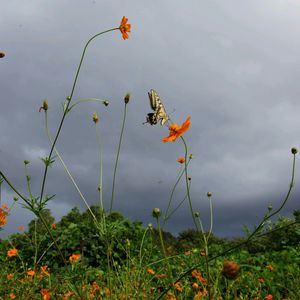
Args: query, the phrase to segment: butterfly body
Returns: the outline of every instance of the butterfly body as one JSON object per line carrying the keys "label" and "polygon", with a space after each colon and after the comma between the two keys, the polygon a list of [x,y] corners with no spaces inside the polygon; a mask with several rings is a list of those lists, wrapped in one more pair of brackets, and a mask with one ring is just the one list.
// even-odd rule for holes
{"label": "butterfly body", "polygon": [[148,113],[147,115],[147,119],[146,123],[151,123],[149,124],[153,125],[157,124],[160,120],[161,124],[162,125],[163,125],[167,122],[169,118],[164,107],[164,106],[161,101],[160,98],[155,90],[151,89],[148,93],[150,104],[151,107],[154,112]]}

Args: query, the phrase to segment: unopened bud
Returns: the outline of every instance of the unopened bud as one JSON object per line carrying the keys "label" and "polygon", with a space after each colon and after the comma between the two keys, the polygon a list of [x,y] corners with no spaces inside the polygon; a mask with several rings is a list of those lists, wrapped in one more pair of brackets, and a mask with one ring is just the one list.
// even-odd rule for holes
{"label": "unopened bud", "polygon": [[72,100],[71,99],[71,96],[67,96],[66,99],[68,101]]}
{"label": "unopened bud", "polygon": [[13,199],[16,203],[18,201],[18,197],[14,197]]}
{"label": "unopened bud", "polygon": [[152,216],[155,218],[159,218],[159,217],[161,213],[160,208],[154,208],[152,212]]}
{"label": "unopened bud", "polygon": [[296,155],[298,151],[297,148],[293,147],[291,150],[291,153],[295,155],[295,153]]}
{"label": "unopened bud", "polygon": [[30,163],[29,162],[28,160],[24,160],[24,164],[26,165]]}
{"label": "unopened bud", "polygon": [[5,57],[5,53],[4,52],[0,52],[0,58],[1,58]]}
{"label": "unopened bud", "polygon": [[105,99],[102,103],[106,106],[110,105],[108,104],[110,103],[106,100]]}
{"label": "unopened bud", "polygon": [[39,110],[39,112],[43,109],[45,111],[47,111],[49,106],[48,105],[48,101],[46,100],[44,100],[42,105]]}
{"label": "unopened bud", "polygon": [[124,98],[125,105],[126,103],[127,105],[130,99],[130,93],[127,93]]}
{"label": "unopened bud", "polygon": [[92,119],[95,124],[98,123],[99,119],[96,112],[94,112],[92,118]]}
{"label": "unopened bud", "polygon": [[200,213],[199,212],[195,212],[194,215],[197,219],[198,218],[200,217]]}
{"label": "unopened bud", "polygon": [[236,279],[238,276],[240,272],[240,266],[236,263],[232,261],[225,261],[224,260],[222,273],[226,278],[231,279]]}
{"label": "unopened bud", "polygon": [[212,193],[211,192],[207,192],[207,196],[209,199],[212,195]]}

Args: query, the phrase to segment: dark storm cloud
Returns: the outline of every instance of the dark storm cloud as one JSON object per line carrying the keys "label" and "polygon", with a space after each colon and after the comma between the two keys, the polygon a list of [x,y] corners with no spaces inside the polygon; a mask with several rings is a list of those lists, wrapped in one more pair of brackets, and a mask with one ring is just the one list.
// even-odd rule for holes
{"label": "dark storm cloud", "polygon": [[[192,196],[195,208],[200,211],[207,225],[209,212],[206,191],[213,192],[215,233],[229,236],[241,233],[243,224],[250,226],[260,220],[270,202],[275,207],[279,205],[289,185],[292,158],[290,147],[299,147],[299,51],[299,4],[295,1],[212,1],[208,2],[132,1],[125,5],[119,1],[49,1],[42,4],[35,0],[25,4],[12,0],[1,6],[1,50],[7,54],[0,61],[1,78],[0,83],[1,100],[0,119],[0,168],[22,192],[26,192],[23,160],[28,158],[33,191],[38,195],[41,184],[42,168],[40,157],[48,155],[49,143],[44,132],[44,115],[37,112],[44,98],[49,100],[49,128],[54,135],[63,112],[61,105],[69,93],[84,43],[96,32],[117,26],[124,14],[133,25],[129,40],[124,42],[119,32],[112,32],[96,40],[87,51],[73,99],[92,97],[110,100],[108,108],[98,103],[80,104],[72,110],[65,122],[57,147],[89,203],[96,204],[98,200],[99,152],[91,116],[96,110],[101,118],[99,123],[103,145],[104,198],[107,208],[111,194],[112,175],[124,107],[123,98],[126,92],[131,92],[116,184],[115,208],[132,219],[153,222],[151,212],[153,207],[166,208],[171,189],[179,169],[176,159],[185,153],[180,141],[164,145],[160,139],[168,134],[167,129],[143,124],[146,115],[150,110],[146,93],[151,87],[157,90],[173,120],[180,125],[191,114],[192,127],[186,134],[189,150],[194,156],[190,166],[192,181]],[[74,206],[86,209],[56,158],[56,164],[50,169],[46,189],[48,194],[57,194],[50,207],[57,220]],[[1,236],[15,231],[17,226],[26,224],[33,217],[16,205]],[[176,232],[193,225],[187,205],[168,222],[167,229]],[[283,213],[288,215],[297,208],[300,191],[296,181],[295,191]],[[14,195],[3,185],[2,201],[11,203]],[[184,197],[184,185],[181,184],[174,200],[178,202]]]}

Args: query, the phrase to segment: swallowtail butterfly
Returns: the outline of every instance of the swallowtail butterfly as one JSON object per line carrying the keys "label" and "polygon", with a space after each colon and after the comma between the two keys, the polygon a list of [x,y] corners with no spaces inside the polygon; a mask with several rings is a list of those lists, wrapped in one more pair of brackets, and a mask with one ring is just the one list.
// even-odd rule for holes
{"label": "swallowtail butterfly", "polygon": [[151,107],[154,112],[152,113],[148,113],[147,116],[147,121],[144,123],[151,123],[149,124],[153,125],[157,124],[160,120],[162,126],[163,125],[167,122],[169,118],[161,101],[160,98],[155,90],[151,89],[148,93],[149,98]]}

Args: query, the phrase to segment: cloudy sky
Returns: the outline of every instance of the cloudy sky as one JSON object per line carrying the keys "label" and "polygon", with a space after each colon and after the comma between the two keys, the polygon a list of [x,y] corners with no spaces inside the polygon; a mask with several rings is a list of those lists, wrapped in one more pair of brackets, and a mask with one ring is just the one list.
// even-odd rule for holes
{"label": "cloudy sky", "polygon": [[[62,102],[70,93],[75,73],[84,44],[95,33],[118,26],[123,15],[127,16],[133,27],[129,40],[124,41],[119,31],[111,32],[95,40],[87,50],[73,100],[92,97],[109,100],[108,108],[98,103],[87,103],[76,106],[67,117],[57,147],[89,204],[98,204],[99,148],[91,115],[95,110],[100,116],[99,127],[103,144],[103,182],[105,207],[109,208],[114,164],[124,108],[123,98],[127,91],[131,93],[117,175],[114,208],[133,220],[141,220],[146,224],[154,222],[150,214],[154,206],[165,210],[180,167],[176,159],[184,154],[184,148],[180,140],[173,143],[162,143],[161,138],[169,134],[166,126],[143,124],[150,109],[147,93],[151,88],[157,90],[172,120],[180,125],[190,114],[192,122],[191,128],[185,135],[189,151],[194,157],[190,163],[191,195],[195,209],[199,211],[207,228],[209,224],[209,208],[206,192],[213,192],[214,219],[214,232],[218,235],[232,236],[242,233],[243,225],[251,226],[258,223],[271,203],[276,209],[284,198],[290,183],[292,160],[291,147],[299,147],[300,84],[300,2],[296,0],[259,0],[243,1],[235,0],[143,1],[77,0],[25,1],[11,0],[1,4],[0,49],[7,55],[0,60],[0,169],[19,190],[26,194],[26,185],[23,161],[28,159],[33,193],[39,195],[44,167],[40,158],[49,155],[49,142],[45,133],[44,113],[37,112],[44,98],[49,100],[49,125],[52,135],[56,132],[62,113]],[[47,177],[46,194],[57,194],[49,205],[57,221],[75,206],[86,208],[57,159]],[[34,216],[22,208],[20,200],[12,210],[5,228],[0,237],[5,237],[30,221]],[[170,220],[166,228],[174,233],[192,226],[189,209],[185,204]],[[294,209],[299,209],[300,192],[297,165],[295,189],[281,215],[290,216]],[[11,204],[15,195],[4,183],[2,189],[2,203]],[[180,183],[174,197],[174,205],[182,200],[185,194],[184,183]]]}

